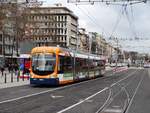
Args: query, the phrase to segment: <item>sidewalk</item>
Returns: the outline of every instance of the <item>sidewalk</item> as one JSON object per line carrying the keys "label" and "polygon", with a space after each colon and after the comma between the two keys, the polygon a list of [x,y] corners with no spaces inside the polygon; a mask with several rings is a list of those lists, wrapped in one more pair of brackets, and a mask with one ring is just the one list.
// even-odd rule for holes
{"label": "sidewalk", "polygon": [[18,79],[16,74],[14,72],[13,75],[7,71],[6,70],[2,76],[2,74],[0,71],[0,89],[5,88],[17,86],[25,85],[29,84],[29,80],[25,78],[23,79],[24,78],[20,78]]}
{"label": "sidewalk", "polygon": [[5,88],[13,87],[18,86],[26,85],[29,84],[29,80],[27,80],[23,81],[16,82],[10,83],[12,82],[0,84],[0,89]]}

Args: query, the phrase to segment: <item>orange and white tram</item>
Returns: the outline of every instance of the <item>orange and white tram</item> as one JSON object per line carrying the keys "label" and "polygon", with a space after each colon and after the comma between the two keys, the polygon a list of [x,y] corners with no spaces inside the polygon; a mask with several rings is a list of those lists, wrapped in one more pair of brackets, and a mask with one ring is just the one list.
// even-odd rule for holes
{"label": "orange and white tram", "polygon": [[104,75],[105,71],[105,59],[102,58],[96,55],[90,54],[91,55],[87,54],[80,53],[71,50],[58,47],[36,47],[32,49],[31,54],[31,60],[30,79],[30,84],[37,84],[56,85],[65,84],[83,80],[87,79],[96,78],[96,77]]}

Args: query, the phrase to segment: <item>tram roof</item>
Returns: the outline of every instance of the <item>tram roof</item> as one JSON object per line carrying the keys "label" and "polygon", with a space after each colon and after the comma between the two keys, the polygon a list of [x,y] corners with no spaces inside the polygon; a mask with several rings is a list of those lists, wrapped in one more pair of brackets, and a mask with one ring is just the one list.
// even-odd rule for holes
{"label": "tram roof", "polygon": [[44,46],[40,47],[36,47],[32,49],[31,54],[41,52],[41,51],[46,52],[53,52],[57,51],[61,54],[59,55],[65,56],[66,52],[67,53],[73,57],[76,56],[74,57],[83,58],[89,59],[87,58],[98,60],[102,60],[100,59],[104,60],[104,57],[96,55],[97,54],[91,54],[79,51],[77,51],[65,48],[59,47],[47,46]]}

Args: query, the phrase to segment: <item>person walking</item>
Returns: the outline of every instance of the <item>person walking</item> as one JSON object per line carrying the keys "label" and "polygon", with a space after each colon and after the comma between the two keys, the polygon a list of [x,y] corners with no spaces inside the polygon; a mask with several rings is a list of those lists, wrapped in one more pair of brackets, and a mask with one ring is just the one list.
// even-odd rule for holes
{"label": "person walking", "polygon": [[8,70],[10,74],[11,68],[11,64],[8,64]]}
{"label": "person walking", "polygon": [[4,74],[4,66],[2,66],[1,65],[0,70],[1,68],[2,78]]}

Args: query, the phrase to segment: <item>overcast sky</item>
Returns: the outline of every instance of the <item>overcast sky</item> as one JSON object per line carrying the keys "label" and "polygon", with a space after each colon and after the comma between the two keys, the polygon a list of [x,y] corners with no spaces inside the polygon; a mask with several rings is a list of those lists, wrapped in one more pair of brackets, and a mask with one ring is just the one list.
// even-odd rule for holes
{"label": "overcast sky", "polygon": [[[104,3],[97,3],[93,5],[85,4],[87,5],[77,5],[69,3],[68,5],[67,0],[47,0],[44,2],[44,6],[50,6],[53,4],[58,3],[62,3],[64,7],[65,6],[72,10],[79,18],[79,26],[87,29],[87,31],[99,32],[97,33],[102,34],[103,34],[107,40],[111,35],[113,35],[119,38],[126,38],[128,39],[133,38],[136,36],[143,39],[149,39],[149,40],[147,40],[141,41],[143,40],[137,41],[121,41],[119,42],[122,46],[124,50],[144,52],[149,52],[150,54],[150,7],[150,3],[144,4],[145,3],[133,5],[131,8],[131,6],[127,7],[128,19],[127,16],[124,14],[126,13],[122,14],[122,8],[121,6],[113,5],[107,5]],[[115,26],[118,21],[118,24],[115,30],[114,31],[114,26]],[[109,41],[112,42],[114,45],[114,42],[113,41]]]}

